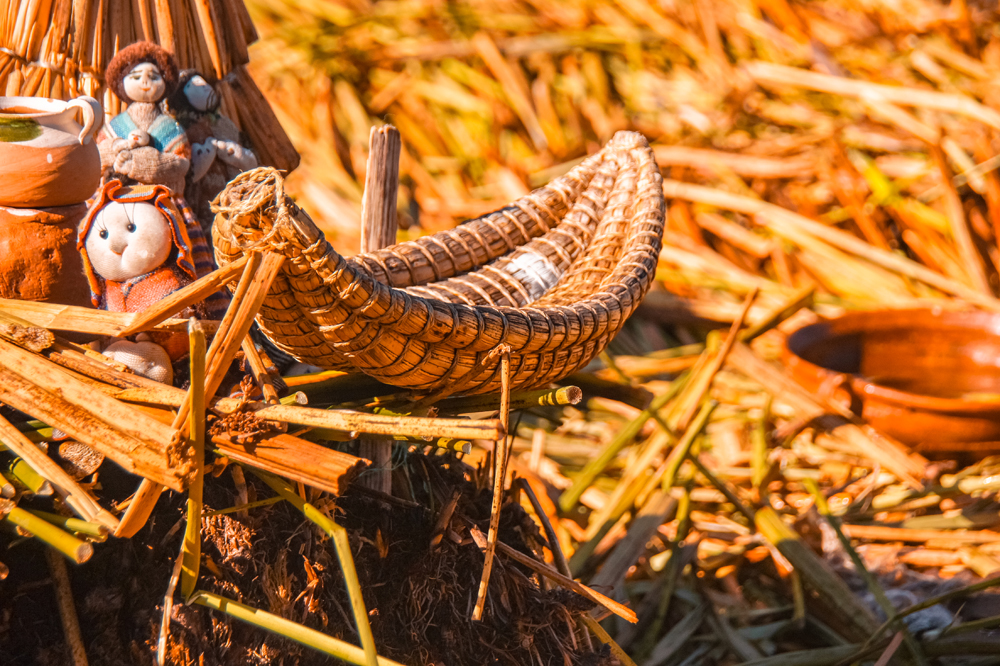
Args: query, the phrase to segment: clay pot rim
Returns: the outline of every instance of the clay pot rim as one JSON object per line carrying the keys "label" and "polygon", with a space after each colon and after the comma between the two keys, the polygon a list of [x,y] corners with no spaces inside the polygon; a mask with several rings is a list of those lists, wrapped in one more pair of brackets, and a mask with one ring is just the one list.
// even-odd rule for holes
{"label": "clay pot rim", "polygon": [[[826,329],[835,336],[856,332],[886,330],[900,327],[899,319],[909,319],[914,327],[926,326],[929,320],[941,322],[948,328],[961,328],[977,330],[986,335],[1000,336],[1000,314],[979,311],[955,310],[936,307],[928,308],[855,311],[831,318],[822,318],[817,322],[800,327],[785,337],[782,347],[783,362],[798,365],[819,377],[844,376],[854,394],[861,398],[876,398],[886,403],[906,408],[943,413],[974,415],[988,415],[1000,413],[1000,400],[992,402],[963,400],[959,398],[943,398],[914,393],[891,388],[867,380],[852,373],[841,373],[810,362],[794,351],[796,347],[801,349],[807,339],[821,330]],[[895,314],[891,325],[878,326],[879,321],[876,315],[888,312]],[[992,321],[994,326],[985,325]]]}
{"label": "clay pot rim", "polygon": [[[19,104],[26,106],[39,105],[39,103],[46,105],[54,105],[58,103],[66,104],[65,100],[58,100],[54,98],[48,98],[24,96],[1,96],[5,100],[15,100]],[[61,109],[37,110],[33,113],[5,113],[0,108],[0,118],[32,118],[55,115],[70,109],[72,107],[66,107]]]}

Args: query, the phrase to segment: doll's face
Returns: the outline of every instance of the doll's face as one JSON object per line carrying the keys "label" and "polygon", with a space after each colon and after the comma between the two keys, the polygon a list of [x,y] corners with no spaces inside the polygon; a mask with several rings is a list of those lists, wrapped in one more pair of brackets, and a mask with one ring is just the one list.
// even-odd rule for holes
{"label": "doll's face", "polygon": [[199,111],[204,112],[214,109],[218,102],[218,96],[210,84],[201,75],[194,75],[186,83],[183,90],[185,96],[193,108]]}
{"label": "doll's face", "polygon": [[137,65],[124,77],[123,86],[126,95],[135,102],[147,102],[154,103],[162,99],[166,91],[166,84],[158,67],[152,63],[145,62]]}
{"label": "doll's face", "polygon": [[95,272],[106,280],[122,281],[149,273],[163,264],[168,258],[173,248],[172,237],[168,222],[162,213],[152,204],[147,202],[135,203],[109,202],[98,214],[91,226],[85,242],[85,248]]}

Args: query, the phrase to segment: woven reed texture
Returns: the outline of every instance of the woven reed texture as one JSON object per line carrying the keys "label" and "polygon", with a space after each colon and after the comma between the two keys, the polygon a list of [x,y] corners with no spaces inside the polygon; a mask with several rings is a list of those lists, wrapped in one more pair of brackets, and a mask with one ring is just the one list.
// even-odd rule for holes
{"label": "woven reed texture", "polygon": [[257,317],[260,327],[281,349],[305,362],[332,369],[356,369],[391,385],[422,391],[484,393],[499,389],[499,355],[491,352],[504,343],[512,349],[512,389],[540,387],[577,370],[603,350],[638,304],[653,281],[662,238],[665,209],[661,176],[648,143],[641,134],[620,131],[603,149],[565,175],[496,212],[436,234],[347,259],[336,252],[304,212],[285,196],[281,177],[274,169],[262,168],[239,175],[212,205],[217,214],[213,232],[217,262],[222,266],[251,251],[273,250],[288,257]]}

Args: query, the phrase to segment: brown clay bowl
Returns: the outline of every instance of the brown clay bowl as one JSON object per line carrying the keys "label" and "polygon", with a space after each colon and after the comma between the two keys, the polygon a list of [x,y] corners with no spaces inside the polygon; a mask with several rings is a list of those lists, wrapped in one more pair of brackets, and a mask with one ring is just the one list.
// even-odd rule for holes
{"label": "brown clay bowl", "polygon": [[1000,315],[983,312],[962,312],[930,309],[855,312],[800,328],[787,337],[783,360],[798,382],[813,391],[849,406],[875,428],[923,451],[948,451],[1000,449]]}

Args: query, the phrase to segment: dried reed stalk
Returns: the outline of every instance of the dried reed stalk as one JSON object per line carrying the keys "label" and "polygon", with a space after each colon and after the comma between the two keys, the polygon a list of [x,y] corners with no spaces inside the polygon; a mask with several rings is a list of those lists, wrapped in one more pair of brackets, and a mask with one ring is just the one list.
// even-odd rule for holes
{"label": "dried reed stalk", "polygon": [[910,260],[873,247],[855,237],[774,205],[715,189],[664,179],[664,195],[669,199],[677,198],[696,202],[753,215],[775,233],[781,235],[785,228],[802,231],[833,246],[854,254],[882,267],[923,282],[948,293],[956,295],[992,311],[1000,311],[1000,302],[971,288],[932,271]]}
{"label": "dried reed stalk", "polygon": [[849,421],[830,428],[829,436],[839,438],[860,455],[879,462],[885,469],[890,471],[906,484],[914,488],[922,488],[921,479],[927,467],[926,459],[880,433],[875,434],[875,438],[865,429],[855,423],[856,417],[845,408],[827,404],[820,401],[795,382],[787,373],[760,359],[743,343],[737,343],[728,357],[728,363],[742,373],[758,382],[778,400],[793,404],[799,418],[811,419],[829,411]]}
{"label": "dried reed stalk", "polygon": [[[100,336],[118,337],[133,324],[136,315],[131,313],[120,313],[81,307],[38,302],[6,299],[0,299],[0,314],[15,316],[36,327]],[[187,320],[174,318],[165,320],[152,328],[156,330],[180,332],[186,330]],[[218,322],[202,321],[207,332],[213,332],[218,326]]]}
{"label": "dried reed stalk", "polygon": [[117,527],[118,521],[115,517],[97,503],[95,499],[58,465],[4,418],[0,415],[0,438],[8,448],[27,462],[34,470],[51,484],[70,508],[86,521],[97,522],[112,529]]}
{"label": "dried reed stalk", "polygon": [[316,444],[288,434],[276,434],[251,439],[245,443],[241,443],[236,436],[216,435],[211,438],[219,453],[233,460],[338,496],[343,494],[351,483],[369,465],[366,460]]}
{"label": "dried reed stalk", "polygon": [[908,106],[922,107],[966,116],[996,129],[1000,129],[1000,114],[967,96],[913,88],[875,84],[870,82],[829,75],[761,61],[743,62],[743,68],[756,82],[782,86],[796,86],[814,90],[875,101],[881,101]]}
{"label": "dried reed stalk", "polygon": [[477,622],[482,619],[498,536],[500,513],[502,506],[508,466],[511,448],[508,442],[510,403],[510,367],[511,349],[504,344],[499,351],[501,358],[500,372],[501,382],[500,404],[499,408],[502,437],[496,440],[493,452],[493,489],[490,524],[486,542],[483,569],[476,602],[472,614],[472,620]]}
{"label": "dried reed stalk", "polygon": [[[549,566],[530,557],[498,541],[496,547],[500,552],[545,578],[559,585],[599,604],[620,617],[630,622],[637,622],[637,617],[634,611],[598,592],[554,570]],[[470,532],[477,546],[485,552],[487,545],[487,539],[473,523],[470,527]]]}
{"label": "dried reed stalk", "polygon": [[89,663],[81,632],[66,564],[63,558],[55,551],[51,549],[45,549],[46,556],[53,585],[60,617],[66,642],[73,666],[85,666]]}
{"label": "dried reed stalk", "polygon": [[47,360],[35,356],[0,339],[0,400],[57,428],[106,455],[127,470],[177,490],[185,489],[193,473],[183,445],[178,439],[176,430],[163,425],[127,405],[94,390]]}

